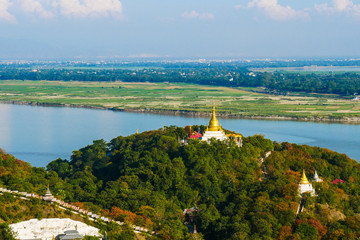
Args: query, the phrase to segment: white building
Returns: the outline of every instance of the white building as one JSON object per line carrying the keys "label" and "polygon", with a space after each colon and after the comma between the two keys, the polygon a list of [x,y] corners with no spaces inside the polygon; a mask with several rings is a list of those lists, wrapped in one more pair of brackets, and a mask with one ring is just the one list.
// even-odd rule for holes
{"label": "white building", "polygon": [[73,230],[77,230],[79,234],[84,235],[102,237],[100,230],[96,228],[88,225],[82,222],[76,221],[69,219],[50,218],[48,219],[41,219],[43,220],[33,219],[29,220],[18,223],[10,224],[11,229],[14,233],[16,239],[24,240],[27,239],[34,239],[51,240],[55,237],[59,235],[63,235],[65,231]]}
{"label": "white building", "polygon": [[308,180],[305,173],[305,170],[303,170],[303,173],[301,178],[299,182],[299,190],[300,195],[302,195],[307,192],[311,194],[311,196],[316,196],[315,190],[312,185]]}
{"label": "white building", "polygon": [[322,182],[324,181],[318,176],[316,169],[315,171],[313,179],[313,182],[319,182],[317,183]]}

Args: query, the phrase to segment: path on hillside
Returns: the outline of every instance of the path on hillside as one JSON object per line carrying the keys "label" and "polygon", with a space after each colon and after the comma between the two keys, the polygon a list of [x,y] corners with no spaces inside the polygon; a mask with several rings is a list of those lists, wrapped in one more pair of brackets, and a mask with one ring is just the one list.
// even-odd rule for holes
{"label": "path on hillside", "polygon": [[[102,221],[106,223],[114,222],[121,226],[125,224],[124,222],[116,221],[110,218],[96,214],[80,208],[78,207],[65,202],[64,201],[53,198],[49,201],[46,200],[46,197],[40,196],[34,193],[20,192],[16,190],[11,190],[4,188],[0,188],[0,194],[4,193],[8,193],[14,195],[12,196],[18,197],[24,200],[30,200],[31,198],[35,198],[43,200],[47,202],[49,202],[49,204],[54,204],[61,209],[66,210],[70,210],[72,213],[80,215],[84,217],[88,217],[88,219],[94,222],[98,221]],[[141,233],[141,232],[149,234],[156,234],[156,232],[140,226],[132,225],[128,225],[137,233]]]}

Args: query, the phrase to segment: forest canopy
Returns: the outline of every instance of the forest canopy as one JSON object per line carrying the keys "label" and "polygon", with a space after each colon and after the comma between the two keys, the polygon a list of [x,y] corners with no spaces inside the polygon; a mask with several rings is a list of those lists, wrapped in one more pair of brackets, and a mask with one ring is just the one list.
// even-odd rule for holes
{"label": "forest canopy", "polygon": [[[155,230],[160,235],[149,237],[155,239],[190,239],[189,229],[195,225],[200,238],[209,239],[357,239],[360,235],[360,187],[360,165],[345,155],[317,147],[287,143],[277,143],[258,135],[243,138],[243,145],[240,149],[235,143],[228,143],[214,140],[210,144],[196,139],[191,139],[185,144],[179,143],[179,139],[187,138],[187,134],[184,128],[173,126],[167,128],[114,138],[108,143],[103,140],[96,140],[91,144],[73,152],[70,160],[58,159],[48,164],[46,169],[33,167],[5,153],[0,153],[0,185],[21,191],[45,193],[47,183],[54,195],[68,202],[76,203],[95,212],[101,212],[117,220],[139,225]],[[314,184],[317,196],[304,195],[305,207],[300,215],[296,217],[296,211],[299,204],[298,181],[304,168],[310,181],[316,169],[323,182]],[[182,211],[191,208],[196,209],[191,227]],[[345,182],[341,184],[332,184],[334,179],[341,179]]]}

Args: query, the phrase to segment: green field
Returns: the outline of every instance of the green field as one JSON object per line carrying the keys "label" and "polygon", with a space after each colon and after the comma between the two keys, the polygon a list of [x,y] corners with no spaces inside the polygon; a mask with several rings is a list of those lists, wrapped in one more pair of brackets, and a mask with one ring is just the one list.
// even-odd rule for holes
{"label": "green field", "polygon": [[255,68],[251,68],[251,70],[259,72],[288,72],[306,74],[327,74],[331,73],[342,74],[352,72],[360,72],[360,67],[358,66],[306,66],[304,67],[275,67]]}
{"label": "green field", "polygon": [[148,111],[174,111],[209,113],[212,103],[216,104],[219,114],[233,115],[240,117],[269,117],[273,118],[284,117],[307,120],[322,120],[337,119],[359,121],[360,115],[360,101],[341,98],[335,95],[303,94],[277,95],[258,93],[260,89],[246,88],[232,88],[185,84],[157,83],[135,83],[113,82],[66,82],[44,81],[27,81],[8,80],[0,82],[0,101],[4,102],[13,101],[23,103],[39,103],[73,105],[84,107],[97,107],[113,109]]}

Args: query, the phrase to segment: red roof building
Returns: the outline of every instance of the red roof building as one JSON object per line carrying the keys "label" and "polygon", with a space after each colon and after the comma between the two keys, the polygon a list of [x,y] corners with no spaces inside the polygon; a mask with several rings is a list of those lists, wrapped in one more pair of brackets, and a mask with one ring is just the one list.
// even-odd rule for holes
{"label": "red roof building", "polygon": [[193,131],[195,132],[188,137],[191,139],[200,139],[202,136],[202,134],[195,131]]}
{"label": "red roof building", "polygon": [[345,181],[340,179],[336,179],[331,182],[333,184],[345,183]]}

